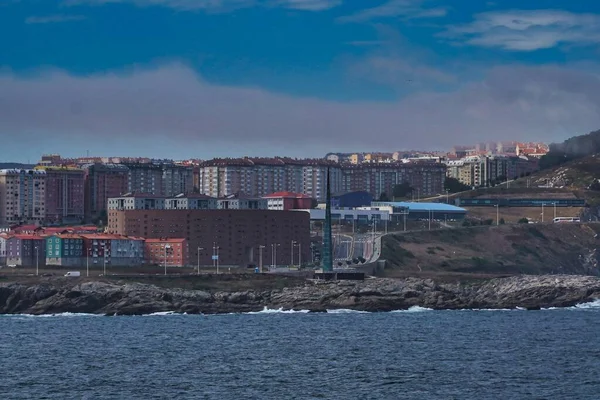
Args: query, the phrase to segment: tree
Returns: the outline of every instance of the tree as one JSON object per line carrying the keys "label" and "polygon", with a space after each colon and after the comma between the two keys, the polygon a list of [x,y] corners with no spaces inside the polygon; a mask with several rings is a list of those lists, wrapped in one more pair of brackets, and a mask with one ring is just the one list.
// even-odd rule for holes
{"label": "tree", "polygon": [[469,190],[471,189],[469,186],[461,182],[457,179],[456,178],[446,177],[444,183],[444,189],[451,193],[456,193]]}
{"label": "tree", "polygon": [[500,218],[499,223],[500,225],[504,225],[505,223],[505,222],[504,218]]}
{"label": "tree", "polygon": [[394,185],[392,193],[392,195],[395,199],[396,197],[401,198],[408,197],[413,191],[413,189],[408,182],[402,182],[404,183]]}
{"label": "tree", "polygon": [[525,223],[525,224],[529,223],[529,220],[526,218],[522,218],[518,220],[518,223]]}
{"label": "tree", "polygon": [[384,192],[383,192],[380,194],[379,201],[386,202],[390,201],[386,193]]}

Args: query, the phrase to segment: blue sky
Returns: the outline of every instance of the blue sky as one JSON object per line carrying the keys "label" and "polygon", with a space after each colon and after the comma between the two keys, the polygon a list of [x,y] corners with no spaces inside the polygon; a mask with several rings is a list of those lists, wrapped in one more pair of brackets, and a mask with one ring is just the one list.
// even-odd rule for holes
{"label": "blue sky", "polygon": [[555,141],[600,128],[600,82],[598,65],[600,37],[600,3],[591,1],[359,0],[0,0],[0,135],[5,139],[0,151],[0,160],[36,160],[41,153],[116,155],[145,155],[177,158],[256,155],[320,156],[330,151],[393,150],[417,148],[446,149],[455,144],[504,139]]}

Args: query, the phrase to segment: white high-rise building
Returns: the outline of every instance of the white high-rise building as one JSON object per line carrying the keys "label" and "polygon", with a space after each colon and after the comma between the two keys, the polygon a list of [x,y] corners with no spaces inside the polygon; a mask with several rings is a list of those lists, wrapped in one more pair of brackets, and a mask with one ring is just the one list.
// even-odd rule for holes
{"label": "white high-rise building", "polygon": [[17,224],[42,224],[46,216],[45,202],[46,180],[46,171],[40,170],[6,169],[0,171],[0,225],[3,226]]}

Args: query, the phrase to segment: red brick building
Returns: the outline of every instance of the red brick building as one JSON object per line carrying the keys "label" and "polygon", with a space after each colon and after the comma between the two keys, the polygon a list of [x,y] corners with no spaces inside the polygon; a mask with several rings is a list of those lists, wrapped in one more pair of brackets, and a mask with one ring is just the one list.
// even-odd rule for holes
{"label": "red brick building", "polygon": [[145,259],[147,264],[154,265],[165,265],[165,260],[167,266],[172,266],[179,267],[188,265],[188,256],[189,252],[187,240],[183,238],[160,238],[156,239],[146,239],[145,244]]}
{"label": "red brick building", "polygon": [[80,223],[84,220],[84,196],[85,176],[84,171],[78,168],[68,167],[36,167],[46,171],[46,189],[45,193],[46,223],[51,224]]}
{"label": "red brick building", "polygon": [[127,167],[117,164],[92,164],[83,167],[85,174],[85,217],[87,221],[92,221],[100,217],[105,217],[109,197],[110,198],[116,198],[127,192],[128,188],[128,171]]}
{"label": "red brick building", "polygon": [[[115,234],[144,237],[148,239],[175,238],[185,238],[189,248],[186,260],[192,265],[197,264],[199,255],[201,265],[209,266],[213,264],[213,246],[219,247],[219,263],[224,266],[246,266],[258,264],[260,246],[264,246],[263,251],[263,265],[268,265],[275,261],[279,265],[290,265],[293,251],[295,264],[298,259],[298,250],[302,252],[302,260],[307,261],[310,257],[310,213],[294,211],[245,210],[111,210],[108,223],[108,231]],[[276,247],[276,260],[272,260],[271,249]]]}

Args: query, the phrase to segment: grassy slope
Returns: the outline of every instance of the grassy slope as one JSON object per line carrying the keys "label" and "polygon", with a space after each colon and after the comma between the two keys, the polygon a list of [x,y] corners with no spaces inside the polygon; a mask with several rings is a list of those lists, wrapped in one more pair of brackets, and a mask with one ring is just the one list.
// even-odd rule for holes
{"label": "grassy slope", "polygon": [[390,267],[387,274],[400,275],[419,271],[444,274],[460,273],[493,274],[531,274],[554,273],[596,274],[597,270],[586,268],[580,260],[580,255],[588,256],[596,247],[600,247],[600,238],[593,237],[600,231],[600,224],[516,224],[518,225],[490,226],[442,230],[390,235],[384,238],[382,259],[387,260]]}

